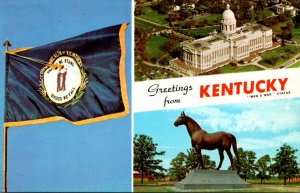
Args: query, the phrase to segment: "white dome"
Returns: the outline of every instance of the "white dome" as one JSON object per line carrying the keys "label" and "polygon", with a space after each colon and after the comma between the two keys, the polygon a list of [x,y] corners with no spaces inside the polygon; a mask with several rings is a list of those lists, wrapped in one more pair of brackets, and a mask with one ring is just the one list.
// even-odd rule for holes
{"label": "white dome", "polygon": [[235,20],[235,15],[231,9],[230,11],[230,7],[227,3],[226,9],[223,13],[222,15],[222,19],[225,20]]}
{"label": "white dome", "polygon": [[221,29],[222,33],[227,35],[232,34],[236,32],[236,21],[235,16],[233,12],[233,11],[230,10],[230,6],[231,5],[227,4],[226,9],[223,13],[222,16],[221,25]]}

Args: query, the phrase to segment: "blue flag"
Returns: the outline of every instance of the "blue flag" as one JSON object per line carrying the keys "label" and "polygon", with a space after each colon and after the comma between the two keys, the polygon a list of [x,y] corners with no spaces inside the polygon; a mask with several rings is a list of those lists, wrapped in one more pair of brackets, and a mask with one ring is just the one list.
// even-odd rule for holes
{"label": "blue flag", "polygon": [[71,38],[39,47],[28,49],[19,49],[6,52],[6,79],[5,102],[5,119],[4,123],[6,127],[42,123],[60,120],[66,120],[77,125],[100,121],[112,118],[116,118],[127,115],[129,111],[125,79],[125,31],[127,24],[122,24],[90,32]]}

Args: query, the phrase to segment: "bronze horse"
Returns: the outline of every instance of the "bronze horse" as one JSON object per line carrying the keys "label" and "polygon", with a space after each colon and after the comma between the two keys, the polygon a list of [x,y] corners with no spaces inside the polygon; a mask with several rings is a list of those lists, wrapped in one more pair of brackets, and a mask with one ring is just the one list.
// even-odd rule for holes
{"label": "bronze horse", "polygon": [[[239,160],[235,136],[229,133],[223,132],[224,131],[213,133],[208,133],[204,130],[202,129],[198,123],[188,116],[186,116],[184,112],[182,112],[180,117],[173,123],[176,127],[180,125],[185,125],[187,129],[191,139],[192,146],[196,151],[199,155],[199,159],[201,167],[204,169],[204,166],[202,158],[201,149],[211,150],[218,149],[220,158],[220,161],[217,170],[221,168],[224,157],[224,153],[223,155],[224,150],[225,150],[230,160],[231,164],[231,170],[235,169],[234,168],[234,165],[232,156],[230,148],[232,147],[237,159],[237,164],[239,164]],[[239,172],[239,168],[237,167],[238,172]]]}

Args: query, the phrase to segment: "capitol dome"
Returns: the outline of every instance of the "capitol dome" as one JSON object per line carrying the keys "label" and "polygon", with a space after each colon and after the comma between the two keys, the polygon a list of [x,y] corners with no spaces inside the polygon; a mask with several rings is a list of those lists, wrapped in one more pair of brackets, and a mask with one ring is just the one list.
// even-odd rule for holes
{"label": "capitol dome", "polygon": [[230,6],[231,5],[227,4],[226,9],[223,13],[222,15],[222,19],[225,20],[235,20],[235,15],[231,9],[230,11]]}
{"label": "capitol dome", "polygon": [[227,35],[232,34],[236,32],[236,22],[235,15],[231,9],[230,11],[230,6],[231,5],[227,4],[226,9],[223,13],[222,15],[221,26],[221,30],[223,34]]}

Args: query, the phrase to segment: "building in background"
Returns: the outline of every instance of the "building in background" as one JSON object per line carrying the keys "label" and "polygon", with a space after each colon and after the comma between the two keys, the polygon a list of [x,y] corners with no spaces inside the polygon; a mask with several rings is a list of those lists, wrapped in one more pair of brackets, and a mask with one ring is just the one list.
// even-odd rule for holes
{"label": "building in background", "polygon": [[294,8],[294,6],[289,2],[284,2],[286,3],[282,3],[274,5],[274,11],[278,14],[288,14],[293,17],[297,16],[296,15],[296,8]]}

